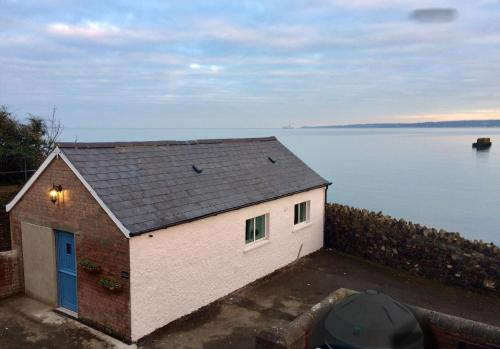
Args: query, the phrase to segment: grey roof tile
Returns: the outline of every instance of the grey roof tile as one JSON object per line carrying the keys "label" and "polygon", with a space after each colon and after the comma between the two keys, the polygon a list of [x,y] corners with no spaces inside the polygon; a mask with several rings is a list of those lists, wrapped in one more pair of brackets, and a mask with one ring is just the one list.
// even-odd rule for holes
{"label": "grey roof tile", "polygon": [[[59,144],[60,148],[113,213],[133,235],[177,224],[208,215],[241,207],[329,184],[329,182],[317,174],[273,137],[265,138],[185,141],[169,141],[114,143],[75,143]],[[203,170],[199,175],[192,168],[193,164]],[[272,163],[267,159],[270,155],[276,162]]]}

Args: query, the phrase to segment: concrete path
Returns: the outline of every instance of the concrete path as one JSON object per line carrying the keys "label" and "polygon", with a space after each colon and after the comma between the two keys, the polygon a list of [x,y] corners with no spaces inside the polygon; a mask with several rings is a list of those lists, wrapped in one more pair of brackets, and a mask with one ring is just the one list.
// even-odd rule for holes
{"label": "concrete path", "polygon": [[[343,287],[358,290],[379,289],[401,301],[419,306],[500,326],[500,299],[452,287],[366,262],[359,259],[327,251],[322,251],[303,258],[291,266],[230,295],[187,317],[171,324],[138,342],[138,348],[203,348],[207,349],[232,348],[253,348],[255,333],[265,327],[279,325],[289,321],[336,289]],[[129,347],[76,322],[56,315],[45,306],[24,297],[17,297],[0,302],[0,348],[96,348]],[[35,304],[31,310],[21,310],[24,302]],[[37,307],[44,308],[38,312]]]}
{"label": "concrete path", "polygon": [[88,327],[76,321],[53,312],[51,307],[24,296],[14,296],[0,302],[0,348],[5,349],[64,349],[106,349],[110,348],[125,349],[136,349],[137,345],[127,345],[98,331]]}

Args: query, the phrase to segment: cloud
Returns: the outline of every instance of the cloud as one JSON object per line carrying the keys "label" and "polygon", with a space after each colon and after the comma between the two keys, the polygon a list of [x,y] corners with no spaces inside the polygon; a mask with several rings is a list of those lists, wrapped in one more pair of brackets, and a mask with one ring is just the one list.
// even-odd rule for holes
{"label": "cloud", "polygon": [[458,11],[454,9],[450,8],[428,8],[426,9],[418,9],[411,11],[409,15],[409,19],[417,22],[424,23],[446,23],[454,21],[458,16]]}
{"label": "cloud", "polygon": [[119,27],[110,23],[97,21],[87,21],[80,24],[71,24],[59,22],[51,23],[46,26],[46,32],[54,36],[72,39],[78,39],[101,42],[121,42],[129,40],[146,41],[171,41],[182,36],[182,33],[175,33],[163,31],[159,31],[130,28],[127,29]]}
{"label": "cloud", "polygon": [[50,33],[61,36],[75,38],[98,39],[103,39],[117,36],[121,34],[121,30],[117,27],[113,25],[103,22],[95,22],[90,21],[79,25],[74,25],[63,23],[52,23],[47,26],[47,31]]}
{"label": "cloud", "polygon": [[310,2],[306,5],[313,8],[316,7],[318,8],[333,7],[354,9],[369,10],[377,9],[394,8],[403,8],[427,5],[431,6],[431,4],[436,0],[314,0]]}
{"label": "cloud", "polygon": [[346,43],[345,38],[334,38],[323,35],[313,27],[309,26],[287,25],[279,25],[252,27],[238,26],[225,21],[217,20],[207,20],[198,25],[200,35],[208,38],[237,44],[288,49],[298,49],[328,43],[334,44],[335,43],[341,44]]}
{"label": "cloud", "polygon": [[396,120],[411,122],[438,121],[468,120],[491,120],[500,119],[500,109],[487,109],[483,110],[460,111],[453,113],[433,114],[429,114],[411,115],[398,118],[393,119]]}
{"label": "cloud", "polygon": [[[110,105],[140,105],[156,103],[162,107],[183,105],[182,110],[193,110],[193,103],[200,105],[199,114],[223,114],[221,107],[231,109],[237,102],[246,107],[239,110],[251,110],[257,106],[264,115],[280,115],[287,119],[296,116],[298,124],[310,115],[332,121],[342,118],[366,118],[372,121],[389,116],[442,117],[456,117],[475,109],[500,108],[500,64],[497,58],[500,51],[500,27],[494,9],[498,9],[498,0],[477,0],[470,4],[454,0],[417,0],[328,0],[255,1],[250,4],[225,0],[212,3],[194,1],[163,3],[114,2],[50,3],[57,0],[42,0],[45,2],[19,2],[10,4],[0,14],[0,47],[4,53],[0,57],[0,94],[7,105],[66,104],[68,116],[91,105],[95,110],[111,111]],[[435,6],[459,10],[461,19],[446,25],[423,25],[407,18],[410,11],[417,9],[431,9]],[[273,121],[263,116],[258,122],[271,126]],[[134,114],[128,110],[124,114],[133,121]],[[158,115],[163,115],[167,109],[157,108]]]}
{"label": "cloud", "polygon": [[338,125],[358,123],[370,123],[374,122],[387,123],[407,123],[430,122],[448,121],[467,120],[496,120],[500,119],[500,109],[496,110],[481,110],[461,111],[449,113],[429,113],[405,115],[387,116],[380,115],[375,122],[372,118],[359,118],[339,120],[337,122],[333,122],[326,120],[317,120],[307,123],[307,125],[330,125],[334,124]]}
{"label": "cloud", "polygon": [[219,73],[223,68],[222,66],[211,64],[213,65],[202,65],[197,63],[193,63],[189,65],[189,68],[192,70],[204,72],[215,73]]}

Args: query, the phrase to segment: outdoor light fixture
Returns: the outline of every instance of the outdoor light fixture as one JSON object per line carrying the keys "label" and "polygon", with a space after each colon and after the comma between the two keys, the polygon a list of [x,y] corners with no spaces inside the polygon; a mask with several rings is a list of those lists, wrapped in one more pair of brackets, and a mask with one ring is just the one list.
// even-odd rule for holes
{"label": "outdoor light fixture", "polygon": [[57,186],[53,184],[53,187],[49,193],[50,199],[53,204],[54,204],[57,202],[58,198],[58,194],[62,192],[62,185],[57,185]]}

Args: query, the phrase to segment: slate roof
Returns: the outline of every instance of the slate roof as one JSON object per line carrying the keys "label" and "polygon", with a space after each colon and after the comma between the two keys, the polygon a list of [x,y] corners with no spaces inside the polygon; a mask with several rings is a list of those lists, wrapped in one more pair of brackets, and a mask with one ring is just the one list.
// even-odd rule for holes
{"label": "slate roof", "polygon": [[111,211],[130,232],[131,236],[190,221],[204,217],[270,200],[315,188],[326,186],[331,184],[312,170],[274,137],[269,138],[223,139],[184,141],[133,142],[109,143],[59,143],[60,149]]}

